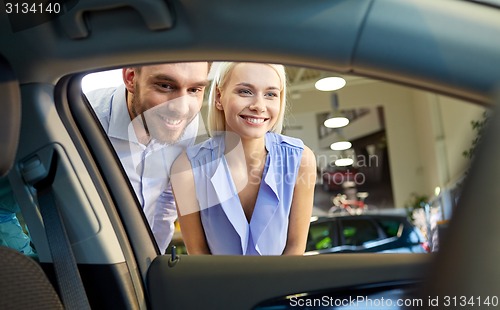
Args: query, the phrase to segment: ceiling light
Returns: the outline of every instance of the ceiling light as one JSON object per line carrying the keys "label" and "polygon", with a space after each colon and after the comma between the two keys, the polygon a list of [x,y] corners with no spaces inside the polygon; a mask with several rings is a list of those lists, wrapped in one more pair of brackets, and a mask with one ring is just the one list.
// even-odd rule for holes
{"label": "ceiling light", "polygon": [[338,128],[343,127],[349,124],[349,119],[348,119],[344,116],[334,116],[324,121],[324,126],[328,128]]}
{"label": "ceiling light", "polygon": [[349,120],[344,114],[339,111],[339,103],[338,96],[336,92],[332,92],[331,97],[332,113],[330,118],[324,121],[324,125],[328,128],[338,128],[343,127],[349,124]]}
{"label": "ceiling light", "polygon": [[343,158],[335,160],[335,165],[340,167],[344,166],[348,166],[353,164],[353,159],[349,158]]}
{"label": "ceiling light", "polygon": [[339,142],[335,142],[330,145],[330,148],[335,151],[338,151],[350,149],[352,147],[352,143],[348,141],[337,141]]}
{"label": "ceiling light", "polygon": [[318,80],[315,84],[315,88],[321,91],[334,91],[340,89],[346,85],[346,81],[343,78],[339,77],[329,77]]}
{"label": "ceiling light", "polygon": [[345,138],[341,131],[341,129],[335,129],[336,133],[336,138],[332,141],[334,141],[330,146],[331,149],[335,151],[342,151],[350,149],[352,147],[352,143],[348,141],[349,140]]}

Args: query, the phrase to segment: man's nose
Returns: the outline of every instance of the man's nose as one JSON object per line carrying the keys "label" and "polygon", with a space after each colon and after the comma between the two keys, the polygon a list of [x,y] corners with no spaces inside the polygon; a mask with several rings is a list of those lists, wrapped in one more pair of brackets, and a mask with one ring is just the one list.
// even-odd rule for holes
{"label": "man's nose", "polygon": [[168,101],[167,106],[167,111],[173,113],[181,115],[184,115],[188,113],[189,109],[189,107],[193,101],[194,100],[196,100],[190,96],[186,94],[184,96],[184,94],[180,96],[175,98]]}

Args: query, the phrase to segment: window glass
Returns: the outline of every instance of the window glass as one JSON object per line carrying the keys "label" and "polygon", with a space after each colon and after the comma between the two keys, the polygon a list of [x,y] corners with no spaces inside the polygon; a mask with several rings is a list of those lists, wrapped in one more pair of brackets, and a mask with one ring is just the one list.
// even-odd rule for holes
{"label": "window glass", "polygon": [[[450,218],[460,193],[460,189],[481,132],[488,119],[488,111],[483,107],[431,92],[368,78],[286,65],[287,97],[285,119],[281,134],[301,140],[314,154],[317,174],[311,216],[316,217],[355,215],[375,213],[389,213],[408,218],[411,224],[421,231],[425,241],[439,242],[435,235],[440,230],[435,227]],[[169,186],[170,168],[164,161],[172,163],[181,152],[169,146],[168,142],[159,144],[144,142],[135,130],[127,104],[129,87],[124,82],[122,69],[85,76],[82,87],[123,165],[155,236],[165,236],[166,229],[173,238],[156,237],[162,253],[171,245],[177,246],[182,254],[186,251],[175,209],[163,208],[174,196]],[[357,245],[380,238],[374,223],[352,221],[344,223],[339,237],[331,232],[327,224],[310,227],[305,251],[325,249],[338,245],[332,239],[343,236],[349,245]],[[210,84],[219,63],[213,63],[207,77],[207,84],[199,89],[191,86],[189,96],[199,93],[204,95],[197,119],[197,130],[190,133],[195,138],[185,140],[180,149],[205,141],[209,137],[207,132]],[[344,77],[345,87],[334,91],[321,91],[314,86],[322,77]],[[398,236],[402,222],[385,220],[379,223],[385,234],[390,237]],[[153,90],[160,92],[174,91],[178,87],[163,80],[142,80],[138,83],[151,83]],[[350,122],[340,127],[332,127],[331,118],[346,117]],[[192,197],[199,200],[201,194],[193,191],[177,199],[185,200]],[[169,126],[174,126],[178,120],[159,117]],[[164,220],[168,221],[168,228],[155,231]],[[141,113],[137,113],[135,119],[142,123]],[[148,111],[148,103],[144,103],[142,112]],[[174,98],[164,102],[181,102]],[[160,207],[165,213],[155,213]]]}

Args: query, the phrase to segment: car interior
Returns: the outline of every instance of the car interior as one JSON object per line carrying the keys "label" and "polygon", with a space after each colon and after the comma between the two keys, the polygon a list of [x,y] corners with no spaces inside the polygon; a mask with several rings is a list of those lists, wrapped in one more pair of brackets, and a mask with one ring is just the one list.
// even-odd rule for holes
{"label": "car interior", "polygon": [[[57,13],[46,10],[36,18],[34,11],[8,13],[6,4],[0,18],[0,110],[0,178],[8,185],[0,189],[0,203],[13,200],[18,221],[36,255],[26,255],[0,245],[0,309],[33,308],[56,309],[286,309],[296,307],[350,309],[343,301],[357,299],[356,305],[375,310],[383,298],[399,308],[427,308],[455,306],[498,306],[500,252],[496,250],[500,213],[495,185],[499,177],[500,146],[497,142],[500,122],[496,107],[500,102],[500,6],[492,1],[432,0],[338,0],[280,1],[126,0],[80,1],[56,1],[63,9]],[[325,170],[331,161],[330,139],[338,132],[326,132],[320,124],[332,111],[332,93],[316,92],[313,80],[333,74],[347,77],[348,87],[339,91],[339,109],[347,113],[367,112],[384,117],[371,119],[378,130],[358,132],[343,130],[364,148],[371,144],[366,137],[380,141],[381,123],[384,127],[385,153],[380,153],[389,170],[390,199],[369,188],[368,204],[379,196],[378,204],[403,210],[408,197],[415,191],[431,193],[439,186],[450,195],[443,211],[449,223],[435,253],[371,253],[288,256],[223,256],[178,254],[171,250],[161,254],[143,212],[117,156],[82,89],[82,79],[88,74],[138,65],[189,61],[235,61],[281,63],[289,67],[290,115],[285,133],[312,145]],[[470,123],[481,119],[485,111],[489,113],[487,125],[470,161],[466,155],[477,132]],[[317,197],[323,197],[319,211],[329,211],[333,192],[325,191],[319,182]],[[360,164],[360,171],[374,178],[378,175]],[[356,246],[363,241],[350,240]],[[450,194],[459,187],[459,194]]]}

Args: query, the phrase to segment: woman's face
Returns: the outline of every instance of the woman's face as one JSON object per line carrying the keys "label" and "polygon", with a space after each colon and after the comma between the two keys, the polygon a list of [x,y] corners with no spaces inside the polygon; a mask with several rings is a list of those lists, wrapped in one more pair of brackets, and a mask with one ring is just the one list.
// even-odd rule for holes
{"label": "woman's face", "polygon": [[263,137],[267,131],[271,130],[278,118],[281,102],[280,94],[281,88],[281,80],[274,68],[266,64],[240,63],[234,67],[223,89],[220,89],[216,101],[216,108],[224,112],[227,131],[231,131],[236,133],[243,139],[253,139]]}

